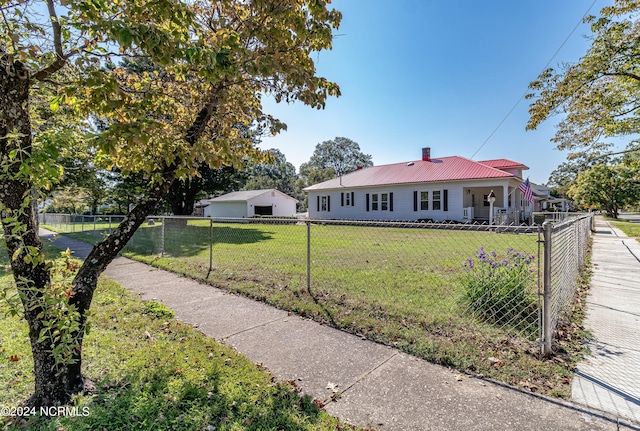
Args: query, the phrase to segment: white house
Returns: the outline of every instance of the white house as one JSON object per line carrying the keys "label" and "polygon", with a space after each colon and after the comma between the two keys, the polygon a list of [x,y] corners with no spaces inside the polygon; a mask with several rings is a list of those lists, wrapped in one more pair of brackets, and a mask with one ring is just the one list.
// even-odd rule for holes
{"label": "white house", "polygon": [[309,219],[398,220],[404,221],[426,219],[437,221],[449,220],[462,222],[488,221],[490,204],[487,198],[492,190],[496,197],[494,204],[494,219],[501,223],[519,223],[530,218],[534,205],[527,201],[518,187],[523,183],[522,172],[529,168],[521,163],[505,159],[489,160],[479,162],[457,156],[430,158],[430,148],[422,148],[422,160],[363,168],[349,174],[305,188],[309,198]]}
{"label": "white house", "polygon": [[536,210],[541,211],[556,211],[565,212],[569,210],[572,206],[570,200],[562,198],[554,198],[551,194],[551,189],[545,186],[534,184],[532,184],[532,188],[535,196],[539,198],[539,201]]}
{"label": "white house", "polygon": [[297,200],[294,198],[274,189],[258,190],[232,192],[209,200],[206,200],[210,204],[204,208],[204,217],[226,217],[237,218],[252,217],[256,215],[283,216],[295,216]]}

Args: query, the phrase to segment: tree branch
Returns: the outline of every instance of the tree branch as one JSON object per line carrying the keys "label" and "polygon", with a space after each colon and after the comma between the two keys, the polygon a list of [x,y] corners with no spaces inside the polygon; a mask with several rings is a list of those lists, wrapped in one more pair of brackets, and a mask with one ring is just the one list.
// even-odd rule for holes
{"label": "tree branch", "polygon": [[629,72],[610,72],[612,73],[607,72],[603,72],[603,76],[625,76],[640,82],[640,76]]}
{"label": "tree branch", "polygon": [[47,67],[37,72],[32,77],[38,81],[42,81],[52,74],[56,72],[64,66],[68,57],[65,57],[62,47],[62,42],[61,27],[56,13],[54,4],[52,0],[47,0],[47,5],[50,18],[52,25],[54,49],[55,49],[56,59]]}

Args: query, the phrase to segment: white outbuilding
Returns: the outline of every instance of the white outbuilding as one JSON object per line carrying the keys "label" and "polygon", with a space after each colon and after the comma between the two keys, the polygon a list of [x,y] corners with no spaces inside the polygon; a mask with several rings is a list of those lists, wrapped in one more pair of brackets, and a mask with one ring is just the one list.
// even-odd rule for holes
{"label": "white outbuilding", "polygon": [[296,205],[298,201],[294,198],[275,189],[270,189],[266,190],[256,190],[232,192],[206,201],[210,204],[204,208],[204,217],[215,217],[238,218],[253,217],[254,215],[287,217],[296,215]]}

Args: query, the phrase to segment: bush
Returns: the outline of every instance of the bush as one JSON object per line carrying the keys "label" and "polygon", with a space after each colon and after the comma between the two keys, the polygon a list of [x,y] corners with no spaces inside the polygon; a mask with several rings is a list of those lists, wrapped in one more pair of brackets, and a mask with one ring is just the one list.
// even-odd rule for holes
{"label": "bush", "polygon": [[463,281],[463,289],[465,301],[475,316],[483,320],[499,324],[507,324],[520,328],[528,328],[537,322],[536,301],[536,296],[530,286],[535,279],[531,265],[536,256],[522,254],[510,248],[502,258],[495,251],[487,252],[482,246],[473,258],[469,258],[464,264],[466,271]]}

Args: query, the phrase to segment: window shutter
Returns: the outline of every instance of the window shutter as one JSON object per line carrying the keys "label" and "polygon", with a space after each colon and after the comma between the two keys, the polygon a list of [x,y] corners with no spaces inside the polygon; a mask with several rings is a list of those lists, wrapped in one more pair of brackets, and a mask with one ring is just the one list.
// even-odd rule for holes
{"label": "window shutter", "polygon": [[449,190],[445,189],[443,191],[443,209],[444,211],[448,211],[448,191]]}
{"label": "window shutter", "polygon": [[370,196],[367,192],[366,197],[366,211],[369,211]]}
{"label": "window shutter", "polygon": [[317,212],[320,212],[320,197],[318,194],[317,199]]}
{"label": "window shutter", "polygon": [[341,192],[341,206],[344,206],[344,194],[345,193]]}
{"label": "window shutter", "polygon": [[417,212],[418,210],[418,191],[414,191],[413,194],[413,208],[414,212]]}
{"label": "window shutter", "polygon": [[351,206],[355,206],[354,199],[354,192],[351,192]]}
{"label": "window shutter", "polygon": [[327,195],[327,212],[330,212],[331,211],[330,206],[330,195]]}
{"label": "window shutter", "polygon": [[392,192],[390,192],[389,197],[389,211],[392,212],[393,210],[393,197],[394,193]]}

